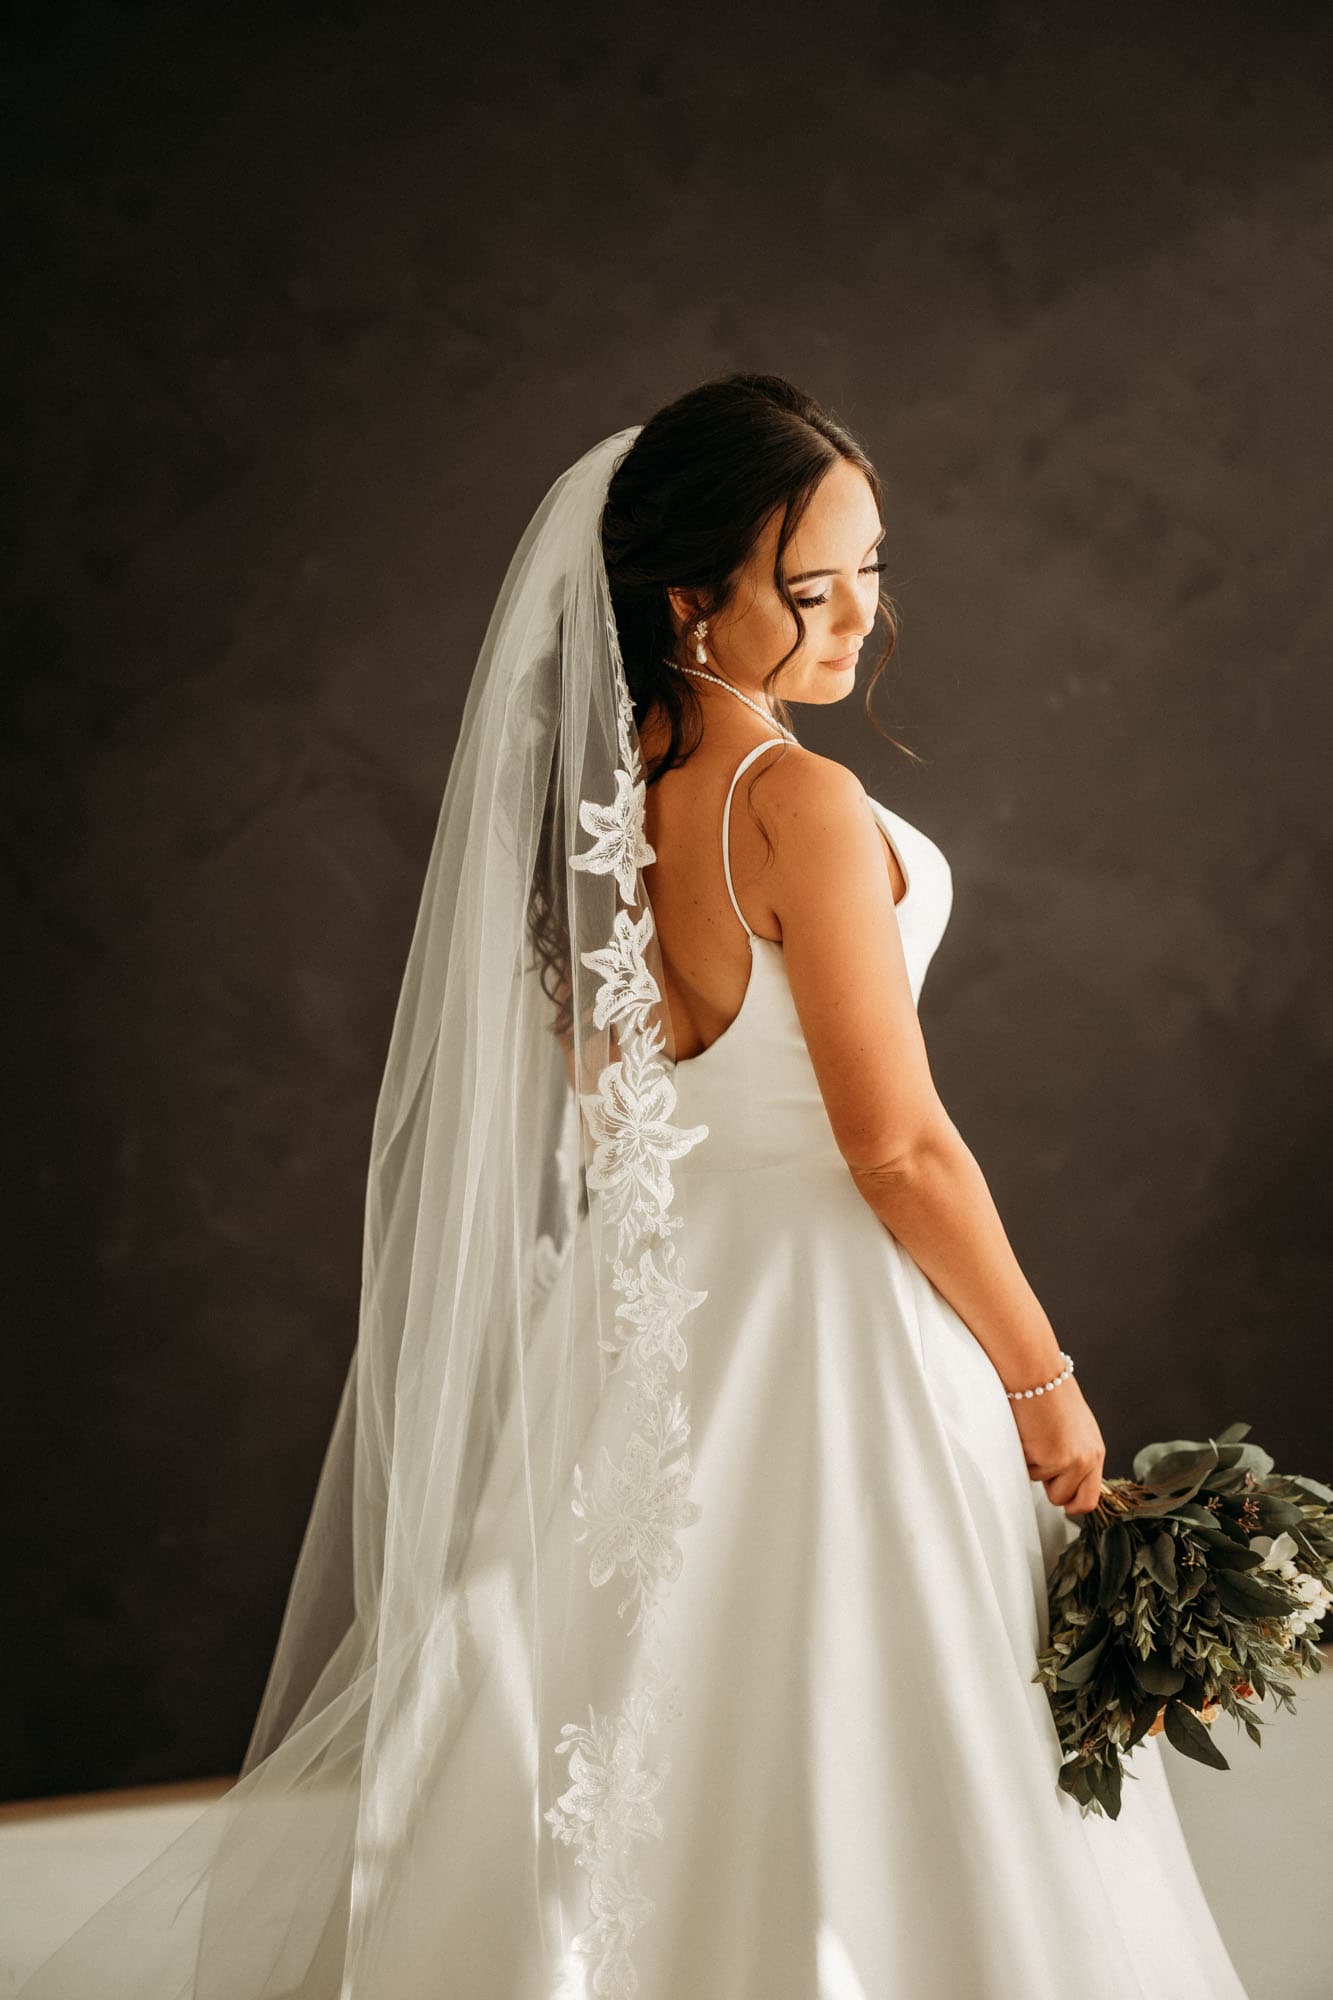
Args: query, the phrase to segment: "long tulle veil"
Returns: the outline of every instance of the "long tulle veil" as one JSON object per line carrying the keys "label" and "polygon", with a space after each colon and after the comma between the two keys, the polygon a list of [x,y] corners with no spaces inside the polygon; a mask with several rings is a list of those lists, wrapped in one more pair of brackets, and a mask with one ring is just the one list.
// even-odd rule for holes
{"label": "long tulle veil", "polygon": [[508,568],[476,665],[435,834],[373,1124],[357,1341],[240,1780],[70,1937],[20,1989],[24,2000],[490,2000],[635,1993],[634,1937],[655,1913],[639,1874],[643,1845],[661,1834],[672,1724],[681,1714],[672,1666],[671,1593],[699,1507],[690,1499],[688,1315],[705,1295],[691,1288],[672,1203],[671,1162],[708,1133],[674,1125],[655,931],[640,871],[655,858],[645,838],[639,747],[602,557],[599,527],[609,478],[640,427],[602,439],[554,482],[533,515]]}

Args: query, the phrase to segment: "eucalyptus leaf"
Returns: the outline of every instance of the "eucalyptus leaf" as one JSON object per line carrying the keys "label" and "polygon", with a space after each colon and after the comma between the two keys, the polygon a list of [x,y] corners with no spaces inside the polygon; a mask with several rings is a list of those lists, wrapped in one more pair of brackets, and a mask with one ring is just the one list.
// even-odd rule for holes
{"label": "eucalyptus leaf", "polygon": [[1195,1475],[1183,1475],[1161,1482],[1150,1482],[1145,1497],[1138,1499],[1133,1510],[1133,1518],[1141,1520],[1160,1518],[1177,1512],[1182,1505],[1190,1503],[1194,1494],[1199,1491],[1202,1483]]}
{"label": "eucalyptus leaf", "polygon": [[1216,1519],[1211,1509],[1201,1502],[1191,1501],[1174,1510],[1171,1517],[1196,1525],[1201,1528],[1217,1532]]}
{"label": "eucalyptus leaf", "polygon": [[1186,1571],[1178,1595],[1178,1603],[1182,1608],[1192,1602],[1209,1581],[1209,1573],[1207,1565],[1202,1562]]}
{"label": "eucalyptus leaf", "polygon": [[1252,1472],[1260,1478],[1273,1472],[1275,1463],[1271,1455],[1256,1445],[1245,1444],[1240,1447],[1237,1462],[1245,1470]]}
{"label": "eucalyptus leaf", "polygon": [[1242,1490],[1246,1485],[1246,1468],[1240,1463],[1229,1465],[1220,1465],[1210,1476],[1207,1482],[1210,1492],[1221,1494],[1228,1494]]}
{"label": "eucalyptus leaf", "polygon": [[1130,1534],[1123,1521],[1116,1521],[1102,1536],[1100,1545],[1101,1575],[1098,1596],[1099,1609],[1106,1611],[1119,1595],[1129,1574],[1133,1551]]}
{"label": "eucalyptus leaf", "polygon": [[1213,1740],[1207,1726],[1182,1703],[1173,1700],[1165,1707],[1164,1730],[1169,1742],[1183,1754],[1213,1769],[1230,1770],[1230,1765]]}
{"label": "eucalyptus leaf", "polygon": [[1155,1696],[1151,1696],[1137,1708],[1126,1748],[1130,1750],[1146,1737],[1156,1718],[1161,1705],[1160,1700]]}
{"label": "eucalyptus leaf", "polygon": [[1208,1563],[1215,1568],[1237,1571],[1261,1568],[1264,1558],[1261,1552],[1235,1543],[1228,1538],[1224,1537],[1209,1547],[1207,1558]]}
{"label": "eucalyptus leaf", "polygon": [[1214,1586],[1223,1608],[1240,1617],[1286,1617],[1293,1608],[1292,1595],[1288,1591],[1263,1584],[1253,1577],[1240,1573],[1227,1572],[1215,1575]]}
{"label": "eucalyptus leaf", "polygon": [[1088,1767],[1089,1784],[1095,1798],[1109,1817],[1114,1820],[1119,1816],[1121,1801],[1121,1776],[1118,1759],[1106,1763],[1095,1760]]}
{"label": "eucalyptus leaf", "polygon": [[1091,1677],[1111,1637],[1109,1627],[1089,1648],[1074,1655],[1061,1670],[1057,1677],[1057,1687],[1072,1687],[1085,1685]]}
{"label": "eucalyptus leaf", "polygon": [[1174,1538],[1169,1529],[1164,1528],[1146,1547],[1145,1566],[1152,1577],[1166,1590],[1174,1593],[1177,1586]]}
{"label": "eucalyptus leaf", "polygon": [[1134,1480],[1141,1484],[1155,1483],[1182,1475],[1197,1475],[1202,1477],[1219,1462],[1218,1447],[1211,1441],[1177,1440],[1145,1446],[1135,1457],[1132,1468]]}
{"label": "eucalyptus leaf", "polygon": [[1248,1548],[1248,1533],[1234,1516],[1228,1513],[1222,1513],[1216,1517],[1221,1539],[1241,1548]]}
{"label": "eucalyptus leaf", "polygon": [[1175,1667],[1162,1655],[1150,1655],[1146,1660],[1131,1655],[1130,1662],[1131,1669],[1138,1683],[1149,1692],[1161,1696],[1174,1695],[1183,1684],[1185,1676],[1182,1670]]}

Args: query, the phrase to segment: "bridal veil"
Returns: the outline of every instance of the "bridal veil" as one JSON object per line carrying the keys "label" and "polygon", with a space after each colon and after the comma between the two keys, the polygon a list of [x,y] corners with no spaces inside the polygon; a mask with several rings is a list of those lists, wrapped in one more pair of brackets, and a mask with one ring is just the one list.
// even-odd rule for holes
{"label": "bridal veil", "polygon": [[[554,481],[520,539],[483,638],[438,821],[375,1113],[367,1187],[358,1334],[240,1780],[68,1939],[21,1990],[25,2000],[398,2000],[388,1974],[403,1882],[433,1810],[485,1817],[477,1787],[501,1786],[518,1807],[506,1867],[515,1933],[532,1939],[533,1994],[633,1995],[635,1934],[654,1914],[638,1880],[638,1855],[663,1830],[656,1799],[679,1712],[664,1607],[699,1511],[690,1498],[690,1313],[699,1302],[672,1202],[672,1161],[708,1135],[675,1123],[654,926],[640,871],[650,863],[638,742],[602,555],[600,525],[609,479],[639,433],[634,426],[603,439]],[[479,1777],[449,1795],[447,1767],[483,1710],[492,1720]],[[444,1993],[472,1991],[449,1982],[447,1929],[434,1942]],[[438,1880],[440,1920],[466,1880]]]}

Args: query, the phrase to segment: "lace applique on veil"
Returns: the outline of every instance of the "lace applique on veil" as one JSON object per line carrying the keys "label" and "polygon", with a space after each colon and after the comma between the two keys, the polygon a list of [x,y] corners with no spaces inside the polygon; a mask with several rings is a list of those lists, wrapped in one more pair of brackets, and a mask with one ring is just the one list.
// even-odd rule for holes
{"label": "lace applique on veil", "polygon": [[602,1197],[605,1219],[615,1225],[611,1284],[623,1296],[614,1317],[626,1330],[603,1342],[602,1380],[625,1375],[631,1429],[619,1464],[604,1449],[592,1474],[574,1467],[572,1511],[584,1525],[575,1539],[588,1545],[590,1586],[599,1589],[618,1576],[627,1587],[616,1608],[619,1618],[634,1610],[626,1635],[644,1631],[636,1676],[617,1712],[599,1714],[590,1703],[586,1722],[566,1722],[554,1753],[568,1756],[569,1786],[543,1816],[589,1878],[589,1923],[571,1942],[591,1963],[593,1993],[601,2000],[632,2000],[640,1986],[631,1955],[632,1939],[657,1906],[640,1891],[634,1843],[664,1832],[655,1801],[669,1767],[668,1757],[650,1755],[650,1739],[681,1711],[658,1623],[662,1596],[683,1567],[678,1532],[698,1520],[701,1509],[690,1499],[689,1412],[671,1377],[689,1358],[681,1323],[708,1295],[683,1283],[675,1238],[682,1220],[672,1215],[671,1163],[707,1136],[707,1125],[674,1126],[675,1086],[661,1058],[662,1026],[648,1019],[661,994],[645,958],[654,923],[646,902],[637,920],[629,912],[639,902],[638,871],[656,858],[645,834],[645,791],[614,618],[607,620],[617,679],[617,735],[621,762],[610,804],[581,801],[578,820],[595,845],[569,859],[574,869],[614,875],[622,902],[606,947],[581,954],[581,962],[601,977],[593,1017],[599,1029],[613,1023],[620,1052],[580,1101],[595,1143],[586,1186]]}

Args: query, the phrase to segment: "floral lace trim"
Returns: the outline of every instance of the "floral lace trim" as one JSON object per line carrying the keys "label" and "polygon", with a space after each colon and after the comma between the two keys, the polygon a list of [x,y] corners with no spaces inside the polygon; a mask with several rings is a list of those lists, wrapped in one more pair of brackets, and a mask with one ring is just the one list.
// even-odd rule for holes
{"label": "floral lace trim", "polygon": [[[596,1092],[579,1095],[595,1145],[586,1180],[617,1232],[610,1258],[613,1286],[623,1297],[612,1338],[602,1340],[603,1376],[623,1372],[628,1384],[629,1437],[618,1465],[604,1447],[591,1477],[576,1465],[572,1510],[584,1525],[575,1540],[589,1545],[589,1583],[597,1589],[619,1576],[627,1585],[616,1614],[635,1613],[626,1633],[643,1628],[642,1669],[614,1716],[588,1709],[588,1722],[564,1724],[555,1754],[568,1756],[569,1787],[543,1816],[589,1878],[589,1925],[572,1939],[572,1949],[592,1962],[592,1992],[601,2000],[632,2000],[640,1985],[630,1952],[634,1936],[657,1907],[639,1888],[634,1843],[663,1833],[655,1799],[671,1764],[665,1756],[653,1762],[648,1744],[666,1720],[681,1716],[678,1694],[668,1672],[659,1621],[663,1592],[679,1575],[684,1557],[676,1535],[699,1519],[701,1508],[690,1499],[689,1421],[684,1397],[670,1382],[689,1357],[680,1324],[708,1295],[684,1284],[678,1262],[670,1164],[707,1136],[708,1126],[674,1126],[675,1086],[661,1059],[662,1029],[647,1019],[661,995],[645,959],[654,921],[645,903],[640,917],[618,910],[609,944],[580,958],[601,979],[592,1016],[598,1029],[614,1024],[621,1057],[601,1070]],[[621,900],[631,908],[640,901],[638,871],[656,858],[645,837],[645,791],[614,619],[608,616],[607,631],[617,676],[617,737],[621,760],[610,805],[581,801],[578,820],[595,845],[569,859],[573,869],[614,875]]]}

